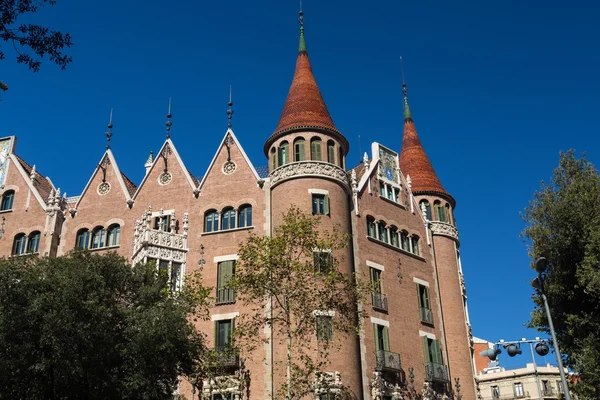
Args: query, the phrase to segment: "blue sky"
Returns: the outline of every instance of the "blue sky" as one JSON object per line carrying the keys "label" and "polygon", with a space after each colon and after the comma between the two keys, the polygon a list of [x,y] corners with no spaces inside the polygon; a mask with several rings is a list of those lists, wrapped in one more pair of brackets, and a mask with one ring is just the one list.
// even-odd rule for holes
{"label": "blue sky", "polygon": [[[600,57],[598,47],[600,7],[592,2],[524,1],[403,2],[384,0],[376,2],[304,0],[306,36],[313,69],[335,123],[351,142],[348,164],[356,164],[373,140],[399,151],[402,137],[402,100],[399,56],[403,56],[411,109],[420,138],[445,188],[457,199],[456,217],[460,231],[462,259],[468,287],[469,307],[475,335],[489,340],[533,338],[538,332],[524,328],[532,306],[529,283],[532,277],[525,245],[518,236],[524,225],[519,216],[543,178],[549,178],[562,148],[588,152],[588,159],[600,165],[598,122],[600,82],[597,74]],[[70,51],[74,61],[65,72],[46,61],[37,75],[14,62],[7,46],[7,59],[0,62],[0,78],[11,87],[0,104],[0,135],[18,135],[17,153],[72,196],[80,193],[104,151],[106,126],[110,108],[115,108],[112,147],[122,170],[135,182],[140,183],[149,150],[157,151],[163,142],[168,97],[172,97],[172,137],[188,168],[196,175],[203,175],[225,131],[229,84],[234,85],[234,130],[255,165],[267,165],[261,146],[275,128],[293,75],[298,39],[297,2],[277,0],[199,2],[58,0],[57,5],[27,18],[72,34],[75,46]],[[501,358],[505,366],[516,366],[530,360],[524,355],[515,359]]]}

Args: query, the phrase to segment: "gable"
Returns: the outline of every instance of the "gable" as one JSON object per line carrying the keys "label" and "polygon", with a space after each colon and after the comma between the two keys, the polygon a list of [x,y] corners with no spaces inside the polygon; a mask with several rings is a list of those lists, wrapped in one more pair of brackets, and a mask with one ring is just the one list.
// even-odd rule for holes
{"label": "gable", "polygon": [[[46,210],[48,199],[51,193],[53,193],[55,189],[51,182],[36,171],[35,167],[31,166],[15,154],[14,153],[9,156],[13,168],[8,168],[8,175],[5,184],[10,184],[9,180],[12,180],[14,176],[19,177],[24,184],[23,189],[27,188],[35,198],[43,210]],[[27,205],[31,204],[28,200]]]}

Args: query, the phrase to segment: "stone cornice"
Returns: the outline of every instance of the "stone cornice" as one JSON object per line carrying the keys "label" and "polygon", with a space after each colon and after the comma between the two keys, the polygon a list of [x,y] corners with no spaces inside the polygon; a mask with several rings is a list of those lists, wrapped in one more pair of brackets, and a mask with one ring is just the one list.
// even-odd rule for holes
{"label": "stone cornice", "polygon": [[287,180],[302,177],[320,177],[340,183],[348,192],[350,189],[346,172],[341,168],[331,163],[316,161],[301,161],[298,162],[287,164],[276,169],[271,172],[270,177],[272,187],[273,187]]}
{"label": "stone cornice", "polygon": [[450,224],[444,222],[436,221],[429,221],[430,229],[433,235],[437,235],[449,237],[459,243],[459,237],[457,228]]}

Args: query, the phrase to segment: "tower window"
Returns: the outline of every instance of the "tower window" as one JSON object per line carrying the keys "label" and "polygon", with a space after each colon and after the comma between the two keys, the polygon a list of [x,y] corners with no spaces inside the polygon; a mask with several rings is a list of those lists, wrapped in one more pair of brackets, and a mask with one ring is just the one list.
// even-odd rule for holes
{"label": "tower window", "polygon": [[14,195],[14,191],[10,190],[8,190],[3,194],[2,199],[0,203],[0,211],[4,211],[11,210],[13,206]]}
{"label": "tower window", "polygon": [[328,195],[324,194],[312,194],[312,205],[313,215],[330,215],[329,200]]}
{"label": "tower window", "polygon": [[294,141],[294,161],[302,161],[306,160],[305,149],[305,141],[303,138],[299,138]]}
{"label": "tower window", "polygon": [[288,163],[289,163],[289,145],[287,141],[283,141],[279,146],[278,151],[278,166],[282,166]]}
{"label": "tower window", "polygon": [[446,222],[447,220],[445,210],[440,201],[435,201],[434,204],[434,208],[437,219],[438,220],[442,222]]}
{"label": "tower window", "polygon": [[271,170],[273,170],[277,168],[277,151],[274,146],[271,149],[271,157],[270,155],[271,161]]}
{"label": "tower window", "polygon": [[311,160],[320,161],[322,160],[322,156],[321,139],[317,137],[311,139]]}
{"label": "tower window", "polygon": [[431,221],[432,220],[431,209],[430,203],[426,200],[422,200],[420,203],[421,208],[419,209],[422,209],[422,205],[426,206],[425,207],[426,216],[427,220]]}
{"label": "tower window", "polygon": [[327,157],[328,157],[327,161],[332,164],[335,164],[335,143],[331,140],[327,142]]}

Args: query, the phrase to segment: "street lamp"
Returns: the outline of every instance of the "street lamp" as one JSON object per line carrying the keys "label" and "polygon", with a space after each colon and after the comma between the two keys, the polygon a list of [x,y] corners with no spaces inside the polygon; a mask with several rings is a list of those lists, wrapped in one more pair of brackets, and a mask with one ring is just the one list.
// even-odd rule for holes
{"label": "street lamp", "polygon": [[[549,306],[544,290],[544,281],[543,272],[545,272],[548,266],[548,260],[544,257],[539,257],[535,263],[535,269],[538,273],[538,276],[532,280],[532,286],[541,293],[541,296],[543,300],[554,347],[562,383],[564,395],[566,400],[571,400],[568,386],[562,362],[562,358],[555,332]],[[536,345],[536,351],[538,350]]]}

